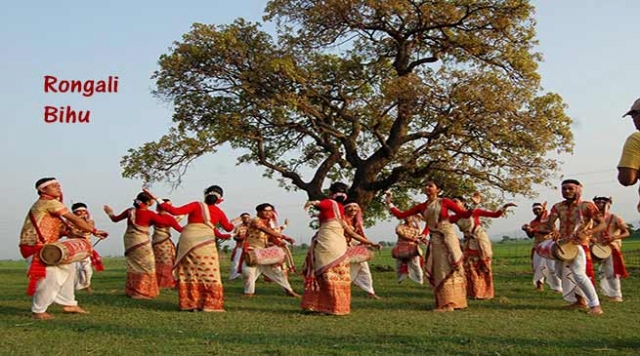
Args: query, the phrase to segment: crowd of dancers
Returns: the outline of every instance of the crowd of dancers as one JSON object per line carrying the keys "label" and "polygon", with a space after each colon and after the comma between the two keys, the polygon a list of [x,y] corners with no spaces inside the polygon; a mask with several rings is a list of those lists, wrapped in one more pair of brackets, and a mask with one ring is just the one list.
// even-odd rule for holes
{"label": "crowd of dancers", "polygon": [[[297,272],[289,245],[296,241],[283,233],[289,222],[279,226],[275,207],[268,203],[257,205],[254,218],[248,212],[230,220],[218,205],[223,199],[223,188],[213,185],[204,190],[204,199],[176,207],[167,199],[160,199],[146,188],[137,195],[132,206],[117,214],[106,204],[103,209],[113,222],[127,221],[124,237],[126,272],[125,295],[135,299],[154,299],[164,287],[178,290],[178,310],[213,312],[224,311],[223,283],[216,239],[235,239],[228,279],[242,278],[246,298],[253,296],[260,276],[278,284],[288,296],[301,299],[301,308],[308,312],[336,315],[350,314],[352,284],[364,290],[370,298],[378,299],[368,261],[380,246],[365,236],[362,209],[347,196],[348,186],[340,181],[329,186],[329,196],[322,200],[306,202],[304,209],[314,209],[320,225],[310,244],[301,273],[304,277],[303,295],[296,293],[289,282],[289,274]],[[482,197],[478,192],[467,198],[460,196],[444,198],[437,182],[427,181],[424,187],[425,201],[405,211],[394,206],[391,192],[385,194],[390,213],[402,221],[395,229],[398,239],[392,251],[399,283],[407,278],[421,285],[427,280],[433,290],[436,313],[467,308],[467,299],[490,299],[494,297],[491,242],[479,218],[499,218],[514,204],[509,202],[496,211],[481,209]],[[582,186],[577,180],[569,179],[562,182],[563,199],[547,212],[546,203],[533,203],[534,219],[521,228],[534,240],[531,257],[534,270],[533,285],[541,291],[545,282],[555,291],[562,293],[570,308],[585,308],[595,316],[603,313],[598,296],[590,245],[609,247],[611,254],[602,258],[599,269],[601,290],[611,301],[622,302],[620,278],[627,276],[621,251],[621,240],[629,236],[628,228],[622,219],[610,212],[611,198],[597,196],[592,202],[581,200]],[[108,233],[96,229],[85,204],[76,202],[69,211],[63,204],[61,186],[55,178],[44,178],[35,183],[39,198],[32,206],[25,220],[21,234],[20,249],[23,256],[30,259],[28,294],[34,296],[30,315],[36,319],[52,319],[46,309],[53,303],[61,304],[65,313],[86,313],[75,300],[75,290],[90,290],[93,268],[102,269],[100,257],[91,247],[91,235],[104,239]],[[47,244],[57,243],[64,235],[70,239],[85,239],[90,253],[77,262],[57,264],[43,261],[39,252]],[[171,241],[171,228],[180,233],[177,246]],[[575,248],[575,256],[566,258],[559,251],[567,251]]]}

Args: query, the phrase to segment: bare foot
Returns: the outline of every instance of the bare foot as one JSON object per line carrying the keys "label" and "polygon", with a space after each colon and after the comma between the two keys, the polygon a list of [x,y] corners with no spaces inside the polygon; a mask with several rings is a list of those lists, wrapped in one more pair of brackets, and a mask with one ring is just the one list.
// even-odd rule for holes
{"label": "bare foot", "polygon": [[252,293],[245,293],[244,292],[243,297],[250,298],[251,298],[255,295]]}
{"label": "bare foot", "polygon": [[89,314],[89,312],[85,310],[78,306],[67,306],[63,307],[63,313],[72,314]]}
{"label": "bare foot", "polygon": [[432,311],[436,312],[450,312],[454,311],[454,308],[450,306],[446,305],[448,306],[440,307],[442,308],[437,308]]}
{"label": "bare foot", "polygon": [[292,297],[297,298],[301,298],[301,295],[298,294],[292,290],[287,290],[289,291],[285,291],[286,295]]}
{"label": "bare foot", "polygon": [[598,305],[590,308],[589,313],[590,314],[594,316],[599,316],[603,314],[603,312],[602,308]]}
{"label": "bare foot", "polygon": [[367,296],[369,298],[378,300],[382,298],[378,296],[377,295],[372,293],[368,293]]}
{"label": "bare foot", "polygon": [[564,307],[566,309],[586,309],[588,308],[587,304],[579,301],[574,303],[573,303]]}
{"label": "bare foot", "polygon": [[32,319],[41,320],[48,320],[53,318],[54,317],[50,314],[46,312],[42,312],[44,313],[32,313],[31,316]]}

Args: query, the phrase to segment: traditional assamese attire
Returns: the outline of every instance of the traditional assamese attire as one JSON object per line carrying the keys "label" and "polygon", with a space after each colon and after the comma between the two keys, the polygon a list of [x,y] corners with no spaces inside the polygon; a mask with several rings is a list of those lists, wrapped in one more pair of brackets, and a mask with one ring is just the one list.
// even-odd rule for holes
{"label": "traditional assamese attire", "polygon": [[[242,267],[242,272],[244,287],[244,294],[251,295],[255,293],[255,283],[262,273],[271,281],[276,283],[289,293],[294,293],[290,284],[285,270],[282,263],[267,265],[260,265],[250,266],[246,265],[246,261],[244,261]],[[270,236],[259,228],[270,227],[269,221],[256,216],[250,221],[246,239],[245,252],[267,248],[269,246]],[[277,248],[281,248],[279,243]]]}
{"label": "traditional assamese attire", "polygon": [[159,288],[166,288],[171,289],[176,286],[173,274],[173,267],[175,264],[176,249],[175,245],[171,239],[171,228],[174,228],[177,232],[182,232],[182,226],[178,225],[178,220],[166,213],[160,213],[160,215],[167,216],[175,221],[170,225],[159,224],[155,224],[152,239],[152,247],[155,261],[156,279]]}
{"label": "traditional assamese attire", "polygon": [[529,237],[534,239],[531,252],[532,267],[534,272],[533,279],[533,285],[539,287],[542,283],[546,282],[552,290],[562,293],[562,284],[560,276],[556,274],[556,261],[552,259],[542,257],[537,252],[537,248],[539,244],[547,240],[551,239],[551,235],[546,233],[548,213],[545,209],[540,216],[533,219],[529,224],[530,230],[526,233]]}
{"label": "traditional assamese attire", "polygon": [[231,264],[229,276],[229,280],[232,280],[242,276],[242,260],[245,241],[247,234],[248,228],[248,224],[240,224],[235,227],[232,234],[233,238],[236,243],[231,255]]}
{"label": "traditional assamese attire", "polygon": [[[577,302],[576,294],[586,300],[589,307],[594,307],[600,305],[593,281],[594,277],[593,267],[590,250],[587,241],[578,245],[578,255],[573,261],[556,262],[556,272],[562,279],[563,300],[573,303]],[[597,217],[599,213],[598,208],[591,202],[578,200],[570,202],[565,200],[554,205],[551,210],[550,215],[550,220],[554,221],[555,216],[560,220],[559,231],[561,238],[571,238],[577,231],[580,227],[587,228],[591,228],[593,223],[593,219]]]}
{"label": "traditional assamese attire", "polygon": [[346,254],[347,244],[344,235],[344,210],[343,205],[332,199],[323,199],[316,206],[320,211],[318,218],[320,223],[318,231],[312,239],[310,248],[307,255],[304,267],[305,281],[305,286],[301,304],[303,310],[312,311],[336,315],[346,315],[350,313],[351,292],[350,288],[351,282],[349,260]]}
{"label": "traditional assamese attire", "polygon": [[219,224],[227,231],[231,231],[234,227],[220,208],[215,205],[208,205],[202,202],[193,202],[180,207],[175,207],[166,203],[161,204],[162,209],[174,215],[188,214],[188,223],[183,229],[179,239],[174,274],[176,276],[180,310],[224,311],[224,304],[223,287],[221,278],[219,258],[215,240],[215,225]]}
{"label": "traditional assamese attire", "polygon": [[[92,250],[92,255],[87,257],[83,261],[76,262],[76,271],[75,290],[81,290],[90,288],[94,267],[98,271],[104,270],[99,254],[94,250]],[[85,239],[91,246],[91,239],[92,233],[84,231],[75,226],[73,223],[67,222],[67,234],[69,238],[78,238]],[[85,221],[93,228],[95,224],[93,220],[89,219]]]}
{"label": "traditional assamese attire", "polygon": [[463,261],[463,255],[458,237],[453,226],[449,220],[449,210],[463,218],[471,216],[471,211],[462,210],[452,199],[439,198],[429,202],[424,202],[404,212],[395,207],[391,207],[391,213],[399,219],[421,213],[431,237],[426,256],[426,271],[427,277],[434,290],[436,309],[446,308],[461,309],[467,307],[466,290],[466,282]]}
{"label": "traditional assamese attire", "polygon": [[412,246],[410,248],[416,248],[418,253],[417,255],[408,260],[396,259],[396,269],[398,282],[402,282],[407,276],[416,283],[423,284],[423,273],[422,269],[424,264],[423,259],[423,252],[417,242],[409,241],[418,238],[421,234],[419,227],[406,224],[401,224],[396,227],[395,231],[398,237],[396,244],[396,246],[403,244]]}
{"label": "traditional assamese attire", "polygon": [[494,211],[490,211],[479,209],[472,209],[472,217],[466,218],[451,217],[451,221],[457,225],[464,235],[463,255],[464,253],[464,265],[467,282],[467,297],[477,299],[492,299],[494,296],[494,288],[492,272],[492,246],[488,235],[481,224],[480,217],[489,217],[496,218],[502,216],[503,210]]}
{"label": "traditional assamese attire", "polygon": [[[370,295],[376,295],[373,285],[372,275],[367,261],[355,262],[350,261],[350,277],[353,284],[357,286]],[[353,218],[346,218],[345,220],[348,225],[358,234],[365,237],[362,216],[359,206],[357,206],[358,212],[354,220]],[[347,248],[358,246],[362,243],[346,235]]]}
{"label": "traditional assamese attire", "polygon": [[[609,242],[612,253],[609,257],[601,261],[598,273],[600,283],[600,287],[606,297],[622,299],[620,278],[627,278],[628,276],[621,248],[622,246],[622,241],[619,239]],[[603,236],[614,236],[619,234],[622,227],[627,226],[622,218],[616,215],[607,212],[603,215],[607,226],[606,230],[596,236],[599,242]]]}
{"label": "traditional assamese attire", "polygon": [[125,288],[125,294],[130,297],[136,299],[153,299],[159,294],[159,290],[156,277],[154,252],[151,244],[150,233],[150,225],[170,225],[176,222],[174,218],[166,214],[160,215],[153,211],[146,209],[130,208],[115,216],[111,216],[112,221],[117,222],[127,218],[127,227],[125,231],[124,238],[125,257],[127,265],[127,276]]}
{"label": "traditional assamese attire", "polygon": [[45,313],[48,307],[54,303],[64,306],[72,307],[78,304],[75,298],[75,290],[74,285],[76,277],[76,263],[71,263],[52,266],[46,266],[40,259],[39,253],[44,244],[57,242],[60,238],[64,223],[61,217],[70,211],[58,200],[41,194],[40,199],[35,202],[30,209],[28,214],[24,221],[20,237],[20,252],[24,258],[32,257],[27,275],[30,279],[26,294],[33,297],[31,312],[39,314]]}

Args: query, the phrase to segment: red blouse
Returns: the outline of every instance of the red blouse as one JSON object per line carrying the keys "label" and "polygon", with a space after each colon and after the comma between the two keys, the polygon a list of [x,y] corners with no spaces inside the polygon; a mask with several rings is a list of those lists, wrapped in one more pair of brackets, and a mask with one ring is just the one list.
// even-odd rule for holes
{"label": "red blouse", "polygon": [[146,209],[129,208],[124,211],[120,214],[115,216],[109,216],[113,222],[118,222],[127,218],[128,218],[130,209],[134,209],[135,217],[135,224],[141,226],[148,227],[152,225],[162,227],[170,226],[180,232],[182,231],[182,227],[178,224],[173,216],[166,214],[159,214],[153,211]]}
{"label": "red blouse", "polygon": [[[441,198],[441,205],[440,220],[450,220],[449,211],[454,212],[456,216],[459,216],[459,218],[468,218],[472,216],[473,211],[460,208],[456,203],[451,200],[446,198]],[[395,207],[390,208],[391,213],[397,218],[401,219],[424,212],[428,207],[427,201],[417,205],[406,211],[402,211]]]}
{"label": "red blouse", "polygon": [[340,203],[332,199],[324,199],[319,202],[319,204],[315,206],[320,210],[318,217],[321,224],[329,220],[334,219],[343,219],[344,215],[344,206]]}
{"label": "red blouse", "polygon": [[[486,217],[497,218],[503,216],[503,210],[491,211],[480,209],[473,209],[471,216],[476,226],[480,226],[481,222],[480,221],[480,217]],[[455,223],[462,218],[465,218],[458,215],[454,215],[449,218],[451,223]]]}
{"label": "red blouse", "polygon": [[[173,215],[184,215],[188,214],[188,223],[204,223],[204,217],[202,213],[200,202],[192,202],[182,206],[176,207],[167,202],[161,203],[161,208]],[[234,225],[230,223],[224,212],[215,205],[208,205],[204,204],[209,210],[212,225],[220,224],[226,231],[233,231]]]}

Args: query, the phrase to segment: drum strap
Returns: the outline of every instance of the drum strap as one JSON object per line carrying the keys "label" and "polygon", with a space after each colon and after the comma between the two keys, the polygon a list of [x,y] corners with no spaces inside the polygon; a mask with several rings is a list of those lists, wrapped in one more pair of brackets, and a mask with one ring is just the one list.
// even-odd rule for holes
{"label": "drum strap", "polygon": [[29,211],[29,217],[33,226],[36,231],[39,240],[42,244],[46,243],[46,240],[41,231],[38,224],[32,211]]}

